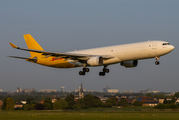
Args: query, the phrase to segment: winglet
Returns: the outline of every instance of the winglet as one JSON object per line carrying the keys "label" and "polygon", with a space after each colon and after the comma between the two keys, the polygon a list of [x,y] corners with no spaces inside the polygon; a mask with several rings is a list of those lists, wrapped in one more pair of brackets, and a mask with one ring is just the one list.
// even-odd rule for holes
{"label": "winglet", "polygon": [[8,43],[14,48],[19,48],[17,46],[12,43]]}

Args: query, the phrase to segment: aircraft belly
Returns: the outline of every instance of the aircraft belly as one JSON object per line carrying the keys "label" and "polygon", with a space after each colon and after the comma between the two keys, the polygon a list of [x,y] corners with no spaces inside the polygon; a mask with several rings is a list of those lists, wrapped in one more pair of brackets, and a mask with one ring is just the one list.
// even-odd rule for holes
{"label": "aircraft belly", "polygon": [[38,58],[37,63],[38,64],[51,67],[60,68],[71,68],[75,67],[75,65],[70,63],[63,58],[58,58],[52,57],[46,58],[42,57],[44,58]]}

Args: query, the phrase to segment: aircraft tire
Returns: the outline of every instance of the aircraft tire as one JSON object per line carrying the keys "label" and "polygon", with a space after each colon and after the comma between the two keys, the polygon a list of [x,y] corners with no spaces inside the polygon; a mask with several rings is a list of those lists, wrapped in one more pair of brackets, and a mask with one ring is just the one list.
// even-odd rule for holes
{"label": "aircraft tire", "polygon": [[86,68],[86,72],[89,72],[91,70],[88,68]]}
{"label": "aircraft tire", "polygon": [[83,71],[79,71],[79,75],[83,75]]}
{"label": "aircraft tire", "polygon": [[99,72],[100,77],[101,76],[105,76],[105,72]]}
{"label": "aircraft tire", "polygon": [[161,63],[158,61],[156,61],[155,64],[158,65]]}
{"label": "aircraft tire", "polygon": [[85,75],[85,72],[83,70],[82,75]]}
{"label": "aircraft tire", "polygon": [[105,71],[106,73],[110,73],[108,72],[111,70],[107,69]]}

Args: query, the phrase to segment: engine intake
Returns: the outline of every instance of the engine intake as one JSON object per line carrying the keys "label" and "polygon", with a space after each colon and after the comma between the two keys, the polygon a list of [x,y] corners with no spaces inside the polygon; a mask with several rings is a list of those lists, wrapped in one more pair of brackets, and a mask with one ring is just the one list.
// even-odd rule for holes
{"label": "engine intake", "polygon": [[138,60],[133,60],[135,61],[129,61],[121,62],[121,66],[123,66],[127,68],[136,67],[138,64]]}
{"label": "engine intake", "polygon": [[100,56],[95,56],[97,57],[92,57],[87,60],[87,64],[89,64],[91,66],[96,66],[103,65],[103,58]]}

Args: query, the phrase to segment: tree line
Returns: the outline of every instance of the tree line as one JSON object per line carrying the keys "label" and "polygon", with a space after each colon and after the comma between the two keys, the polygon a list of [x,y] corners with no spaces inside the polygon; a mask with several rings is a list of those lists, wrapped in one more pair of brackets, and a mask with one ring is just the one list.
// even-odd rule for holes
{"label": "tree line", "polygon": [[[136,101],[132,104],[129,104],[128,100],[126,98],[122,98],[119,100],[115,97],[109,97],[109,100],[108,98],[104,104],[98,97],[97,97],[90,94],[85,95],[84,98],[79,99],[75,101],[75,97],[73,94],[69,94],[64,98],[66,99],[59,98],[61,97],[56,97],[56,100],[53,104],[50,97],[42,97],[44,101],[42,103],[38,102],[33,98],[35,97],[29,97],[26,99],[26,103],[22,108],[20,107],[14,108],[15,102],[15,101],[12,97],[4,98],[2,108],[2,110],[15,110],[13,109],[20,110],[59,110],[64,109],[77,110],[84,109],[93,108],[97,107],[110,108],[113,106],[120,106],[124,107],[133,105],[134,106],[142,106],[143,103],[138,101]],[[172,98],[171,100],[167,101],[167,97],[162,94],[155,95],[155,97],[156,97],[161,98],[165,97],[163,104],[159,104],[153,108],[158,109],[168,109],[179,108],[179,104],[175,104],[176,99],[174,98],[179,98],[179,92],[177,92]],[[154,96],[151,95],[153,94],[147,93],[146,96],[154,97]],[[18,99],[16,102],[20,102]]]}
{"label": "tree line", "polygon": [[[85,109],[89,108],[102,107],[106,108],[111,107],[116,105],[120,106],[124,106],[124,107],[128,105],[128,101],[124,98],[121,98],[120,102],[116,97],[111,97],[104,103],[97,97],[90,94],[88,94],[82,98],[75,101],[75,96],[72,94],[69,95],[67,95],[65,99],[57,98],[56,99],[56,100],[53,104],[51,98],[45,98],[45,101],[44,99],[43,103],[36,102],[29,98],[26,100],[26,104],[21,108],[16,108],[16,110],[58,110],[65,109],[76,110]],[[14,107],[15,103],[13,98],[12,98],[9,97],[4,99],[2,107],[2,110],[14,110]]]}

